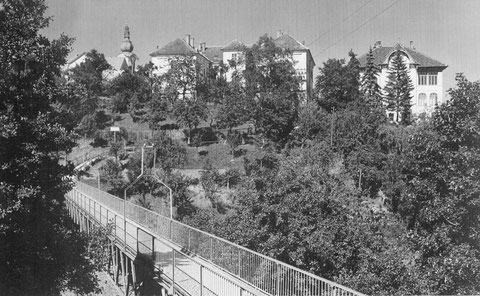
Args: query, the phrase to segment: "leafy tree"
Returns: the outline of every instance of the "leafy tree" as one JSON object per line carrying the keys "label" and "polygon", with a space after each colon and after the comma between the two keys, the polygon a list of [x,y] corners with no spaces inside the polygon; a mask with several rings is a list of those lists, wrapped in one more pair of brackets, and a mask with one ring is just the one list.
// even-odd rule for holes
{"label": "leafy tree", "polygon": [[103,90],[103,71],[110,69],[111,67],[106,60],[104,54],[101,53],[94,49],[86,54],[86,58],[84,62],[70,70],[69,77],[71,79],[75,82],[80,84],[84,86],[88,91],[97,96],[101,94]]}
{"label": "leafy tree", "polygon": [[188,128],[188,143],[190,143],[191,134],[192,130],[198,126],[201,121],[207,119],[207,106],[201,91],[199,80],[201,80],[200,66],[192,56],[184,56],[182,57],[176,57],[169,60],[170,67],[167,72],[160,77],[163,95],[168,99],[169,103],[173,110],[173,114],[178,124]]}
{"label": "leafy tree", "polygon": [[179,125],[187,127],[188,131],[187,141],[190,145],[191,139],[191,134],[193,130],[197,128],[201,121],[207,119],[206,108],[206,104],[201,100],[195,97],[194,97],[183,100],[179,100],[174,103],[173,108],[173,114],[176,119]]}
{"label": "leafy tree", "polygon": [[411,124],[411,101],[412,97],[411,92],[413,90],[413,86],[408,74],[408,70],[403,60],[403,55],[399,48],[397,49],[391,61],[388,73],[386,85],[384,89],[385,94],[385,98],[387,102],[387,110],[395,113],[397,122],[401,122],[403,126]]}
{"label": "leafy tree", "polygon": [[134,121],[140,120],[147,116],[147,103],[151,100],[152,92],[150,84],[147,77],[143,76],[143,75],[126,71],[109,82],[109,92],[112,97],[113,95],[111,106],[112,111],[123,113],[128,111],[132,117]]}
{"label": "leafy tree", "polygon": [[113,159],[110,158],[106,160],[105,164],[100,167],[99,170],[100,177],[100,181],[107,186],[109,192],[119,197],[123,197],[123,190],[126,184],[126,183],[122,175],[122,171],[123,169],[120,163]]}
{"label": "leafy tree", "polygon": [[156,133],[153,139],[154,144],[156,148],[157,155],[156,159],[163,171],[168,175],[171,173],[174,168],[177,168],[184,164],[186,160],[186,149],[182,146],[176,141],[167,136],[165,132]]}
{"label": "leafy tree", "polygon": [[352,51],[350,51],[349,54],[350,58],[349,62],[345,65],[345,59],[330,59],[326,61],[321,69],[320,67],[320,74],[316,77],[315,90],[318,105],[329,112],[345,109],[349,104],[359,99],[359,63]]}
{"label": "leafy tree", "polygon": [[246,48],[245,59],[245,68],[241,78],[245,83],[245,92],[247,101],[255,102],[254,113],[254,119],[257,130],[261,132],[266,139],[281,147],[288,141],[298,115],[298,109],[299,101],[298,97],[299,83],[298,78],[295,74],[291,53],[277,46],[271,37],[264,35],[250,48]]}
{"label": "leafy tree", "polygon": [[172,189],[173,193],[173,205],[176,209],[176,216],[175,218],[181,221],[186,217],[191,216],[195,212],[195,208],[191,197],[191,193],[188,188],[189,186],[197,184],[198,180],[183,175],[180,173],[176,172],[169,175],[168,184]]}
{"label": "leafy tree", "polygon": [[228,88],[224,94],[216,118],[218,128],[225,128],[232,132],[233,127],[237,127],[249,121],[252,116],[251,111],[252,103],[248,100],[239,80],[235,78],[228,84]]}
{"label": "leafy tree", "polygon": [[62,290],[68,289],[80,293],[99,292],[95,274],[97,270],[87,258],[87,242],[74,229],[73,223],[64,207],[65,194],[73,187],[68,176],[73,176],[73,165],[61,165],[59,156],[69,152],[75,145],[72,125],[65,124],[67,116],[57,107],[61,99],[60,91],[56,83],[60,74],[60,67],[64,65],[73,40],[63,34],[59,39],[49,40],[38,32],[49,25],[50,18],[44,17],[46,6],[42,0],[20,1],[3,0],[1,4],[0,19],[0,95],[0,156],[0,254],[0,290],[10,295],[59,295]]}
{"label": "leafy tree", "polygon": [[81,124],[82,121],[86,120],[86,116],[92,115],[98,107],[98,98],[89,92],[83,84],[68,82],[63,78],[58,78],[57,82],[59,86],[59,95],[56,103],[54,106],[59,109],[60,112],[66,116],[65,121],[72,127],[80,127],[81,132],[84,132],[84,125]]}
{"label": "leafy tree", "polygon": [[294,144],[302,147],[313,141],[318,138],[328,138],[330,135],[331,115],[319,107],[316,102],[308,102],[302,105],[299,110],[299,114],[295,129],[294,128],[293,134]]}

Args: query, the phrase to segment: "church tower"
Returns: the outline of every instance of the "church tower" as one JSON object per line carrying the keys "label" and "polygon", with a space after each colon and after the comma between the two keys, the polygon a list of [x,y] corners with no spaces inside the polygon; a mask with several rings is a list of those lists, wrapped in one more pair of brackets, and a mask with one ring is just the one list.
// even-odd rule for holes
{"label": "church tower", "polygon": [[124,38],[120,45],[120,49],[122,53],[119,54],[118,57],[123,57],[125,60],[128,66],[131,69],[132,73],[135,69],[135,64],[137,59],[138,61],[138,57],[133,53],[134,46],[130,39],[130,30],[128,26],[129,25],[126,25],[124,31]]}

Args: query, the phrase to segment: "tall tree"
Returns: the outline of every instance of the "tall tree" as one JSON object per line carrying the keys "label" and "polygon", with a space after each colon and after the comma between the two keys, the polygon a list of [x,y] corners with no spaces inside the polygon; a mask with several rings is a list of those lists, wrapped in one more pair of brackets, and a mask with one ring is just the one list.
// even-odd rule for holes
{"label": "tall tree", "polygon": [[201,80],[200,64],[191,56],[174,57],[169,61],[170,67],[166,73],[159,78],[163,87],[163,95],[168,99],[169,103],[173,110],[173,115],[176,119],[177,123],[188,128],[188,143],[190,143],[192,130],[198,126],[201,121],[207,119],[207,108],[205,100],[203,100],[204,96],[201,92],[199,81]]}
{"label": "tall tree", "polygon": [[298,99],[299,81],[295,73],[291,53],[277,46],[271,37],[264,35],[250,48],[246,49],[245,58],[245,68],[242,79],[245,81],[246,95],[247,100],[255,102],[254,119],[257,130],[261,132],[265,138],[281,148],[289,139],[298,115],[299,97]]}
{"label": "tall tree", "polygon": [[387,103],[387,110],[395,113],[396,121],[401,123],[403,125],[409,125],[411,122],[411,104],[413,85],[408,74],[408,70],[406,65],[403,60],[404,55],[399,48],[397,49],[394,54],[391,60],[387,78],[387,82],[384,90]]}
{"label": "tall tree", "polygon": [[361,81],[361,91],[365,102],[369,105],[372,110],[380,110],[384,109],[382,100],[383,100],[380,87],[378,84],[378,74],[379,70],[375,62],[372,48],[371,47],[367,55],[366,64],[364,72]]}
{"label": "tall tree", "polygon": [[328,112],[338,111],[346,108],[351,103],[359,99],[359,75],[360,71],[359,67],[359,63],[354,53],[350,50],[349,54],[350,58],[348,63],[346,65],[344,59],[330,59],[320,68],[320,72],[316,79],[315,86],[315,92],[318,105]]}
{"label": "tall tree", "polygon": [[75,145],[72,129],[65,125],[65,116],[59,116],[61,110],[53,107],[60,95],[55,81],[60,74],[60,67],[64,65],[72,43],[72,39],[62,35],[58,40],[49,40],[38,32],[48,26],[50,18],[44,16],[46,6],[43,0],[18,1],[4,0],[1,2],[0,21],[0,98],[0,208],[0,290],[8,295],[58,295],[63,289],[71,289],[78,293],[88,293],[96,291],[95,269],[86,257],[87,251],[86,241],[69,227],[73,227],[73,222],[67,215],[64,205],[65,195],[71,188],[70,177],[73,173],[73,166],[60,164],[59,156],[71,150]]}
{"label": "tall tree", "polygon": [[74,81],[83,85],[91,92],[96,95],[100,95],[103,90],[103,71],[111,68],[111,67],[106,60],[104,54],[93,49],[86,54],[86,58],[84,62],[70,70],[70,78]]}

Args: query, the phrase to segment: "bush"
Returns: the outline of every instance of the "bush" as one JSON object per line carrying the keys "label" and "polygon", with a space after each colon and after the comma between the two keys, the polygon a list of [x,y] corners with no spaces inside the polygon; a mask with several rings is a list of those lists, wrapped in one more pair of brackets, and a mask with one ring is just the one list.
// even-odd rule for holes
{"label": "bush", "polygon": [[99,147],[106,147],[108,145],[108,141],[102,137],[101,136],[99,132],[95,133],[93,141],[89,144],[94,148]]}

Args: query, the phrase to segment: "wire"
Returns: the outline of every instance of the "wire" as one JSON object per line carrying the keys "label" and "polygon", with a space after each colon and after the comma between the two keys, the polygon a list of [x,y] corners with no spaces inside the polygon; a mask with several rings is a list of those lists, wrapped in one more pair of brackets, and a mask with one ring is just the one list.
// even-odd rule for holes
{"label": "wire", "polygon": [[397,0],[384,9],[370,18],[359,26],[347,34],[343,36],[343,37],[332,44],[326,48],[321,51],[320,53],[316,54],[315,58],[316,58],[330,48],[350,35],[354,33],[371,21],[392,7],[401,0]]}
{"label": "wire", "polygon": [[360,10],[374,0],[370,0],[368,1],[362,5],[357,9],[346,17],[341,20],[341,21],[330,28],[325,32],[317,38],[308,44],[307,47],[308,47],[323,37],[327,34],[331,32],[332,30],[336,28],[344,22],[351,17]]}

